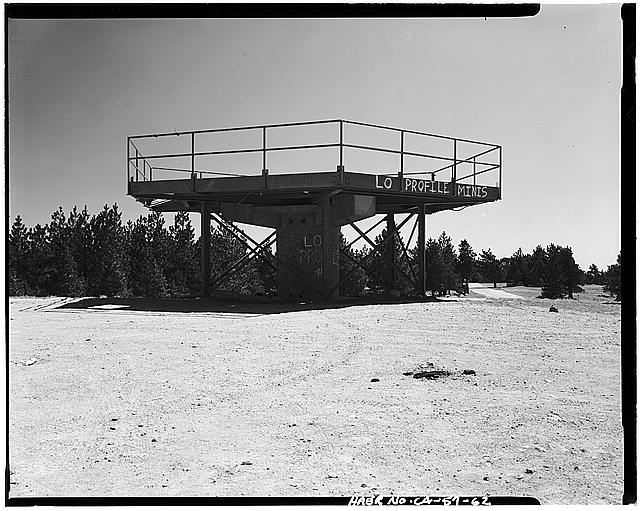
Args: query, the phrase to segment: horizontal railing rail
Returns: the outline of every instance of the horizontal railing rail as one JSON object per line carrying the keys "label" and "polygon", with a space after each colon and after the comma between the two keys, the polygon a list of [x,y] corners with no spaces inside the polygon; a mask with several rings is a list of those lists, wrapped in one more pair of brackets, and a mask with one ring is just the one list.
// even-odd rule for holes
{"label": "horizontal railing rail", "polygon": [[[312,121],[170,132],[130,136],[127,140],[127,181],[149,181],[154,179],[154,171],[163,172],[189,173],[193,178],[206,176],[246,176],[251,174],[197,168],[196,162],[205,157],[262,154],[262,169],[255,169],[266,177],[269,173],[267,157],[270,153],[293,151],[337,148],[338,153],[336,160],[338,171],[345,172],[345,152],[350,150],[399,155],[398,166],[387,174],[382,171],[382,175],[429,175],[434,181],[436,174],[449,171],[452,183],[472,179],[475,185],[477,177],[492,171],[497,172],[497,187],[502,190],[502,146],[474,140],[342,119]],[[275,130],[320,125],[336,125],[338,138],[335,142],[310,143],[290,145],[268,145],[268,135]],[[206,150],[202,148],[196,149],[196,141],[200,141],[204,135],[260,131],[262,143],[243,148]],[[348,126],[399,133],[398,147],[388,147],[395,144],[370,145],[366,143],[358,143],[363,137],[356,141],[349,140],[344,129]],[[168,137],[188,137],[191,150],[169,151],[141,151],[140,144]],[[416,136],[423,140],[452,142],[450,149],[424,152],[407,147],[407,135]],[[405,172],[406,158],[421,158],[425,160],[447,162],[444,166],[427,170],[413,170]],[[171,166],[166,160],[187,161],[181,166]],[[471,167],[474,171],[458,176],[458,169]],[[468,144],[481,147],[470,152]],[[465,146],[467,155],[461,156],[461,146]]]}

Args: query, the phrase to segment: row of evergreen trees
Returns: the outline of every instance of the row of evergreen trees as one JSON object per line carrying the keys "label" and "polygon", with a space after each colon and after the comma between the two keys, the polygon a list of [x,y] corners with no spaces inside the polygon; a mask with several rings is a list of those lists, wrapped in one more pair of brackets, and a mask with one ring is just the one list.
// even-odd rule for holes
{"label": "row of evergreen trees", "polygon": [[[80,211],[75,208],[66,216],[61,208],[54,212],[49,224],[27,228],[17,216],[9,234],[9,294],[16,295],[187,297],[198,295],[200,284],[200,239],[196,239],[188,214],[184,212],[176,214],[172,225],[166,226],[161,214],[155,212],[123,224],[118,207],[104,207],[98,214],[90,216],[86,208]],[[474,281],[541,287],[543,296],[552,298],[571,297],[585,283],[603,285],[606,291],[620,300],[620,259],[603,273],[593,264],[585,274],[574,262],[571,248],[554,245],[536,247],[530,255],[520,249],[509,258],[497,259],[490,249],[476,253],[465,239],[456,248],[444,231],[437,239],[429,238],[426,243],[427,288],[433,296],[466,291],[465,284]],[[340,258],[341,295],[357,295],[391,289],[391,256],[397,267],[394,289],[402,294],[413,294],[418,270],[416,246],[406,251],[397,235],[389,238],[384,230],[374,239],[386,256],[370,248],[354,249],[342,238],[343,253]],[[266,260],[271,259],[271,251],[265,251],[262,258],[254,259],[219,284],[218,289],[246,294],[272,294],[275,290],[275,270]],[[212,228],[210,274],[213,283],[232,264],[247,253],[245,245],[226,229]]]}
{"label": "row of evergreen trees", "polygon": [[[594,263],[587,272],[582,271],[574,260],[571,248],[550,244],[545,248],[538,244],[531,254],[525,254],[520,248],[510,257],[498,259],[489,248],[476,253],[467,241],[463,239],[455,250],[450,237],[444,232],[437,239],[429,238],[426,243],[426,251],[427,289],[434,295],[445,295],[452,291],[459,292],[467,291],[465,284],[469,282],[497,283],[506,281],[508,286],[529,286],[542,288],[542,297],[554,298],[573,297],[573,293],[581,291],[580,285],[595,284],[603,285],[605,290],[620,300],[620,255],[616,265],[609,266],[606,272],[600,271]],[[417,274],[417,252],[415,248],[405,253],[401,248],[401,244],[396,240],[394,251],[397,264],[405,275]],[[375,253],[368,269],[385,274],[389,273],[389,264]],[[402,292],[406,292],[409,279],[399,278],[396,286]],[[380,283],[369,279],[366,285],[380,291]],[[385,231],[375,239],[376,244],[384,243],[387,236]],[[370,252],[366,250],[360,254],[354,254],[355,258],[365,256]]]}
{"label": "row of evergreen trees", "polygon": [[[53,213],[51,223],[27,229],[20,216],[16,217],[9,234],[9,291],[10,295],[109,296],[124,296],[180,297],[197,295],[200,287],[200,239],[196,240],[188,213],[182,212],[175,214],[173,225],[166,228],[162,214],[151,213],[123,225],[119,209],[106,206],[96,215],[90,217],[86,208],[79,212],[76,207],[66,218],[62,208]],[[220,289],[249,294],[264,293],[274,282],[273,270],[263,262],[251,261],[222,285]],[[246,253],[245,246],[234,236],[219,228],[211,230],[212,282],[227,268]]]}

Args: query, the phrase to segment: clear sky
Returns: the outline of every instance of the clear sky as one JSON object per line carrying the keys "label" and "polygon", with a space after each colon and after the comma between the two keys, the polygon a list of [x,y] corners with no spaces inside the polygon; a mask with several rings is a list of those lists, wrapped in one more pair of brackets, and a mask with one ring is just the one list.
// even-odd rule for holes
{"label": "clear sky", "polygon": [[103,205],[117,202],[126,221],[147,211],[126,194],[126,136],[147,133],[334,118],[343,118],[491,142],[503,146],[503,200],[454,212],[443,212],[427,217],[428,235],[435,237],[444,229],[456,244],[465,237],[478,252],[488,247],[499,257],[509,256],[520,247],[529,252],[538,244],[572,245],[576,261],[585,271],[593,261],[601,268],[614,263],[620,246],[619,225],[619,98],[621,82],[621,23],[618,5],[543,5],[537,17],[515,19],[184,20],[9,20],[9,211],[12,219],[19,213],[28,226],[49,221],[52,210],[86,205],[95,214]]}

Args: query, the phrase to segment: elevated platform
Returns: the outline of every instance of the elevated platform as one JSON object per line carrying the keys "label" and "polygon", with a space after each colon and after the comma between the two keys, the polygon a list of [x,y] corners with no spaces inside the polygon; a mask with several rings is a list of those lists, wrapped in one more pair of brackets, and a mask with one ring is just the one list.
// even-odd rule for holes
{"label": "elevated platform", "polygon": [[[502,166],[502,147],[495,144],[345,120],[330,120],[157,134],[129,137],[127,143],[127,193],[154,211],[163,212],[189,211],[202,213],[202,233],[208,240],[210,217],[223,222],[252,224],[276,229],[277,251],[274,267],[278,273],[278,294],[286,298],[320,296],[324,298],[336,297],[339,285],[340,227],[349,224],[372,245],[371,241],[354,223],[378,214],[386,214],[388,236],[399,236],[393,215],[407,213],[421,217],[415,221],[419,228],[418,243],[423,253],[425,232],[424,215],[496,201],[501,198]],[[416,284],[417,294],[424,295],[424,263],[422,259]],[[250,257],[266,257],[259,252],[266,247],[252,240],[254,246],[247,243]],[[203,244],[203,268],[209,267],[208,242]],[[203,274],[203,296],[208,294],[208,275]],[[388,291],[393,291],[395,274],[389,280]],[[238,227],[225,225],[232,231]],[[284,139],[295,143],[282,144]]]}
{"label": "elevated platform", "polygon": [[427,214],[439,211],[495,201],[500,198],[500,187],[420,179],[412,177],[388,176],[334,171],[313,173],[236,177],[201,178],[195,174],[193,179],[183,179],[129,182],[128,193],[155,210],[164,212],[179,211],[199,211],[202,200],[220,204],[227,203],[262,206],[315,205],[324,195],[337,193],[375,197],[375,214],[394,214],[411,212],[419,205],[425,205]]}

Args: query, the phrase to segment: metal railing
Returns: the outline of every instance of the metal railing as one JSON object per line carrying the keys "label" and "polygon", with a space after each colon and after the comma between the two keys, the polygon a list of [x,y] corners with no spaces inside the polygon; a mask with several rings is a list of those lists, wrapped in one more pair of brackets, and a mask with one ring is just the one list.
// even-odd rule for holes
{"label": "metal railing", "polygon": [[[448,136],[341,119],[313,121],[175,132],[132,136],[127,138],[127,181],[152,181],[159,172],[167,171],[190,174],[192,179],[205,176],[240,176],[253,175],[239,172],[223,172],[210,169],[198,169],[196,163],[199,158],[222,155],[261,154],[262,168],[256,170],[265,176],[269,174],[268,155],[276,152],[334,148],[338,152],[336,160],[338,172],[345,172],[346,150],[367,151],[371,153],[393,154],[398,156],[397,168],[381,174],[402,176],[425,175],[433,181],[441,173],[449,173],[449,181],[475,185],[478,177],[491,172],[497,173],[497,186],[502,189],[502,147],[495,144]],[[336,125],[337,138],[335,142],[283,146],[279,145],[269,146],[269,131],[282,128],[293,128],[314,125]],[[229,132],[256,132],[261,134],[262,143],[256,147],[219,150],[196,150],[197,142],[203,135]],[[398,133],[397,148],[383,147],[350,142],[345,131],[347,126],[370,128],[379,131]],[[163,139],[169,137],[188,137],[191,150],[178,152],[142,152],[138,146],[144,141]],[[451,141],[450,149],[428,153],[407,149],[407,135],[420,137],[424,140]],[[405,171],[407,157],[417,157],[441,163],[436,168],[416,171]],[[187,161],[186,165],[174,168],[152,163],[168,159]],[[460,150],[463,145],[479,146],[483,149],[460,157]],[[471,169],[460,177],[459,171],[462,167]]]}

